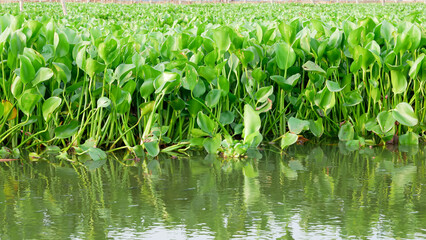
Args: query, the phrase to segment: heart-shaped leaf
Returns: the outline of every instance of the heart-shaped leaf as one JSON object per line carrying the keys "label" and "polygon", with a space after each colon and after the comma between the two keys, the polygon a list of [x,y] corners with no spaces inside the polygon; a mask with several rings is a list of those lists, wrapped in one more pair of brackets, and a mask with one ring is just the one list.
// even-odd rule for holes
{"label": "heart-shaped leaf", "polygon": [[225,111],[227,112],[222,112],[220,116],[220,120],[219,120],[222,125],[232,124],[230,123],[234,122],[234,119],[235,117],[233,113],[229,111]]}
{"label": "heart-shaped leaf", "polygon": [[358,91],[355,90],[344,94],[344,102],[343,106],[349,107],[350,106],[355,106],[362,102],[363,100],[363,99],[361,95]]}
{"label": "heart-shaped leaf", "polygon": [[417,125],[418,121],[418,119],[413,109],[409,104],[405,102],[400,102],[392,112],[392,115],[396,121],[406,126],[410,126],[411,127]]}
{"label": "heart-shaped leaf", "polygon": [[382,132],[385,133],[389,132],[391,130],[395,123],[395,119],[393,117],[391,112],[387,111],[383,111],[378,114],[376,118]]}
{"label": "heart-shaped leaf", "polygon": [[41,67],[37,72],[33,81],[32,82],[33,86],[35,86],[42,82],[49,80],[53,75],[54,74],[52,70],[48,68],[45,67]]}
{"label": "heart-shaped leaf", "polygon": [[404,73],[404,72],[396,70],[392,70],[391,73],[392,90],[394,93],[395,94],[400,94],[405,92],[407,87],[407,81],[406,76]]}
{"label": "heart-shaped leaf", "polygon": [[51,97],[45,101],[42,106],[42,111],[43,117],[47,122],[49,118],[50,119],[52,113],[61,105],[62,101],[62,99],[58,97]]}
{"label": "heart-shaped leaf", "polygon": [[29,89],[22,93],[22,94],[18,100],[18,104],[19,108],[25,115],[29,116],[33,111],[38,102],[41,100],[41,97],[37,90],[33,89]]}
{"label": "heart-shaped leaf", "polygon": [[261,121],[258,113],[248,104],[247,103],[244,107],[244,129],[243,133],[244,137],[244,142],[247,143],[248,137],[250,134],[257,133],[259,130],[261,126]]}
{"label": "heart-shaped leaf", "polygon": [[57,127],[54,132],[55,132],[55,137],[59,139],[69,138],[70,137],[74,135],[79,129],[80,125],[79,121],[73,120],[68,124]]}
{"label": "heart-shaped leaf", "polygon": [[34,80],[35,75],[35,71],[33,65],[32,66],[30,59],[26,56],[22,55],[19,57],[20,61],[20,73],[21,81],[25,84],[29,83]]}
{"label": "heart-shaped leaf", "polygon": [[407,133],[400,136],[399,137],[399,145],[418,145],[419,143],[419,136],[415,133],[411,132],[407,132]]}
{"label": "heart-shaped leaf", "polygon": [[302,120],[292,117],[288,120],[288,124],[290,132],[297,134],[298,134],[305,130],[309,130],[310,122],[305,120]]}
{"label": "heart-shaped leaf", "polygon": [[97,103],[97,107],[100,108],[104,108],[108,107],[111,103],[111,100],[109,98],[105,97],[102,97],[98,99]]}
{"label": "heart-shaped leaf", "polygon": [[309,120],[309,128],[313,135],[319,138],[320,137],[321,137],[324,131],[324,127],[323,125],[322,118],[319,118],[319,119],[315,121],[311,120]]}
{"label": "heart-shaped leaf", "polygon": [[277,43],[275,46],[276,61],[279,68],[283,70],[286,70],[291,67],[295,63],[296,59],[296,54],[291,46],[287,43]]}
{"label": "heart-shaped leaf", "polygon": [[205,101],[207,106],[211,108],[217,105],[219,102],[221,95],[221,90],[217,89],[212,89],[206,96]]}
{"label": "heart-shaped leaf", "polygon": [[298,72],[297,74],[295,74],[286,79],[284,77],[277,75],[271,76],[271,79],[276,82],[279,86],[281,88],[286,91],[291,91],[296,85],[298,81],[301,76]]}
{"label": "heart-shaped leaf", "polygon": [[197,123],[200,128],[205,132],[209,134],[211,136],[213,136],[213,132],[215,128],[215,124],[213,120],[208,117],[208,116],[201,112],[198,112],[197,119]]}
{"label": "heart-shaped leaf", "polygon": [[281,142],[281,148],[283,149],[289,146],[295,144],[298,139],[298,135],[293,133],[288,132],[282,137]]}
{"label": "heart-shaped leaf", "polygon": [[323,70],[320,66],[315,63],[311,61],[308,61],[304,64],[303,64],[302,68],[306,71],[314,72],[324,74],[324,75],[326,74],[325,70]]}
{"label": "heart-shaped leaf", "polygon": [[273,86],[266,86],[268,87],[263,87],[258,90],[255,95],[256,98],[258,102],[262,103],[268,100],[269,96],[273,94]]}
{"label": "heart-shaped leaf", "polygon": [[345,87],[346,86],[340,87],[340,84],[337,82],[327,80],[326,83],[326,85],[329,91],[332,92],[338,92],[342,91]]}
{"label": "heart-shaped leaf", "polygon": [[145,142],[144,144],[145,148],[147,151],[148,155],[152,157],[156,157],[159,154],[160,150],[158,141],[151,141],[149,142]]}
{"label": "heart-shaped leaf", "polygon": [[221,136],[220,134],[216,134],[213,138],[206,138],[203,143],[203,145],[208,154],[216,154],[221,144]]}

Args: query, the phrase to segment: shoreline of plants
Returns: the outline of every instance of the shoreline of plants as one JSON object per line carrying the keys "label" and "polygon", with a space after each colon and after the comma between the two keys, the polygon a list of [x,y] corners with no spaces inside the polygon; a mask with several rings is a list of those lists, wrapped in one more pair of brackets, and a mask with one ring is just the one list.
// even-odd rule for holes
{"label": "shoreline of plants", "polygon": [[[267,14],[270,5],[231,6],[227,5],[155,6],[117,6],[69,4],[69,16],[62,18],[55,5],[29,4],[24,14],[0,15],[0,100],[0,143],[2,156],[13,154],[14,149],[30,149],[36,152],[50,148],[62,151],[65,157],[70,150],[79,155],[89,155],[93,160],[106,158],[106,151],[130,149],[139,157],[156,156],[161,152],[184,152],[191,148],[201,148],[212,154],[220,153],[225,157],[243,157],[250,148],[256,148],[263,141],[279,142],[282,149],[309,139],[315,142],[324,137],[337,138],[351,148],[382,144],[417,145],[425,135],[426,32],[425,27],[424,4],[403,5],[404,12],[391,13],[402,5],[380,6],[368,5],[379,12],[372,16],[362,16],[363,5],[351,5],[354,11],[348,18],[342,11],[349,5],[311,6],[294,4],[274,6],[274,12],[281,13],[278,18]],[[329,11],[307,17],[300,16],[305,10],[322,8]],[[4,5],[2,9],[14,13],[14,5]],[[282,19],[283,13],[293,14]]]}

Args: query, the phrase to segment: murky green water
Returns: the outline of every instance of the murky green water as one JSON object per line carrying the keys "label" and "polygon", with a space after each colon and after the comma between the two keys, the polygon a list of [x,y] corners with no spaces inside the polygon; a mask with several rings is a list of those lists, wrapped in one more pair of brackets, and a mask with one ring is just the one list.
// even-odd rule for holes
{"label": "murky green water", "polygon": [[0,239],[167,239],[208,239],[212,238],[223,239],[233,238],[256,239],[280,238],[284,239],[395,238],[426,238],[426,173],[424,148],[392,152],[377,148],[354,152],[348,152],[336,146],[323,146],[317,147],[297,146],[290,149],[287,155],[282,156],[271,151],[262,152],[262,159],[237,162],[224,162],[213,157],[194,156],[190,159],[178,159],[164,158],[135,166],[127,167],[115,161],[93,171],[72,167],[68,164],[30,163],[0,163]]}

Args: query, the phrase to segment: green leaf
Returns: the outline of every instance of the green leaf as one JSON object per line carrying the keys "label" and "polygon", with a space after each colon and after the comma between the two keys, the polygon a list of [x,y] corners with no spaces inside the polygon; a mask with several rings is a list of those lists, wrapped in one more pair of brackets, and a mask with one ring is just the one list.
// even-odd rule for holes
{"label": "green leaf", "polygon": [[191,137],[193,138],[197,138],[209,136],[210,135],[201,130],[196,128],[195,128],[191,130]]}
{"label": "green leaf", "polygon": [[243,133],[244,139],[244,143],[249,143],[250,145],[252,144],[247,141],[249,140],[253,140],[249,138],[250,134],[254,134],[258,133],[261,125],[259,114],[248,104],[247,103],[244,107],[244,129]]}
{"label": "green leaf", "polygon": [[389,43],[393,37],[393,33],[395,29],[393,25],[387,21],[385,21],[387,20],[383,21],[381,25],[380,32],[381,36]]}
{"label": "green leaf", "polygon": [[407,133],[400,136],[399,137],[399,145],[418,145],[419,143],[419,136],[415,133],[411,132],[407,132]]}
{"label": "green leaf", "polygon": [[283,149],[289,146],[295,144],[298,139],[298,135],[293,133],[288,132],[282,137],[281,142],[281,148]]}
{"label": "green leaf", "polygon": [[203,144],[205,140],[205,138],[199,137],[192,137],[191,139],[190,137],[189,143],[190,141],[190,146],[192,147],[194,146],[199,147],[203,147]]}
{"label": "green leaf", "polygon": [[253,133],[252,133],[246,137],[244,143],[249,145],[249,147],[253,148],[257,148],[259,146],[263,139],[263,136],[259,133],[261,132],[255,132]]}
{"label": "green leaf", "polygon": [[99,55],[106,64],[109,65],[118,57],[119,53],[119,44],[117,40],[113,38],[109,38],[104,41],[100,43],[98,47],[98,51]]}
{"label": "green leaf", "polygon": [[78,67],[84,71],[86,70],[86,47],[82,47],[78,50],[75,61]]}
{"label": "green leaf", "polygon": [[21,81],[25,84],[27,84],[34,80],[35,75],[35,71],[33,66],[29,58],[23,55],[22,55],[19,57],[20,61],[20,73]]}
{"label": "green leaf", "polygon": [[98,61],[91,58],[88,58],[86,61],[86,67],[85,72],[91,77],[89,78],[93,78],[95,74],[99,73],[103,71],[105,67],[104,65],[98,62]]}
{"label": "green leaf", "polygon": [[98,99],[97,103],[97,107],[100,108],[104,108],[108,107],[111,103],[111,100],[109,98],[105,97],[102,97]]}
{"label": "green leaf", "polygon": [[170,35],[165,39],[165,40],[162,45],[160,51],[162,57],[166,59],[172,59],[173,53],[173,52],[177,50],[177,43],[174,36]]}
{"label": "green leaf", "polygon": [[330,92],[327,87],[324,87],[324,89],[318,93],[315,97],[315,104],[325,112],[329,109],[331,109],[335,104],[335,97],[334,92]]}
{"label": "green leaf", "polygon": [[69,43],[67,37],[64,33],[60,32],[62,33],[55,33],[54,36],[54,45],[57,58],[58,57],[63,57],[67,55],[69,51]]}
{"label": "green leaf", "polygon": [[247,141],[250,134],[257,133],[259,132],[261,125],[261,121],[258,113],[248,104],[247,103],[244,107],[244,128],[243,133],[244,139],[244,143],[248,143]]}
{"label": "green leaf", "polygon": [[172,107],[175,111],[182,111],[185,107],[185,103],[182,99],[178,98],[175,99],[169,102]]}
{"label": "green leaf", "polygon": [[330,92],[338,92],[342,91],[345,87],[346,86],[340,87],[340,84],[337,82],[327,80],[326,83],[326,85]]}
{"label": "green leaf", "polygon": [[282,37],[285,42],[289,44],[292,44],[295,38],[296,33],[293,29],[292,26],[287,24],[288,23],[282,22],[278,25],[278,29],[281,34]]}
{"label": "green leaf", "polygon": [[203,143],[203,145],[206,151],[210,154],[216,154],[221,144],[221,136],[220,134],[216,134],[213,138],[206,138]]}
{"label": "green leaf", "polygon": [[364,30],[364,27],[362,26],[359,27],[355,29],[352,29],[348,35],[348,37],[347,41],[351,47],[357,46],[360,42],[362,38],[361,35]]}
{"label": "green leaf", "polygon": [[184,88],[189,90],[192,91],[193,91],[198,82],[198,74],[196,70],[192,65],[188,64],[187,64],[184,70],[185,76],[182,80],[182,84]]}
{"label": "green leaf", "polygon": [[351,123],[347,122],[346,123],[342,125],[339,131],[338,136],[340,141],[348,141],[353,139],[354,137],[354,129]]}
{"label": "green leaf", "polygon": [[401,70],[392,70],[391,73],[392,90],[394,93],[395,94],[399,94],[404,93],[407,87],[407,83],[406,76]]}
{"label": "green leaf", "polygon": [[253,70],[252,73],[253,78],[259,83],[263,83],[266,78],[267,78],[267,74],[263,71],[262,72],[261,68],[257,68]]}
{"label": "green leaf", "polygon": [[24,89],[24,85],[19,76],[17,76],[13,79],[10,90],[11,90],[12,95],[16,98],[20,98],[19,97]]}
{"label": "green leaf", "polygon": [[197,84],[193,90],[193,95],[196,97],[201,97],[206,91],[206,87],[203,80],[199,80]]}
{"label": "green leaf", "polygon": [[48,68],[44,67],[43,67],[39,69],[36,74],[34,80],[32,80],[32,85],[35,86],[42,82],[49,80],[53,75],[54,74],[52,70]]}
{"label": "green leaf", "polygon": [[222,26],[222,27],[215,29],[213,33],[213,40],[215,41],[216,45],[220,52],[226,52],[229,48],[231,44],[230,36],[229,35],[229,31],[227,27]]}
{"label": "green leaf", "polygon": [[147,151],[148,155],[152,156],[150,157],[155,157],[159,154],[160,150],[158,141],[151,141],[149,142],[144,142],[144,145]]}
{"label": "green leaf", "polygon": [[298,80],[301,76],[298,72],[297,74],[295,74],[286,79],[284,77],[277,75],[271,76],[271,79],[276,82],[279,86],[279,87],[288,92],[292,90],[293,87],[297,84]]}
{"label": "green leaf", "polygon": [[393,127],[395,123],[395,121],[393,117],[391,112],[387,111],[383,111],[378,114],[376,118],[382,132],[385,133],[389,132]]}
{"label": "green leaf", "polygon": [[225,125],[230,124],[234,122],[234,119],[235,117],[233,113],[229,111],[225,111],[227,112],[222,112],[220,116],[220,120],[219,120],[222,125]]}
{"label": "green leaf", "polygon": [[50,119],[52,113],[61,105],[62,101],[62,99],[58,97],[51,97],[45,101],[42,106],[42,111],[43,117],[47,122],[49,118]]}
{"label": "green leaf", "polygon": [[140,117],[145,116],[147,114],[152,112],[155,106],[155,101],[152,101],[144,103],[139,106],[141,113]]}
{"label": "green leaf", "polygon": [[221,95],[221,90],[217,89],[212,89],[206,96],[205,101],[207,106],[211,108],[217,105],[219,102]]}
{"label": "green leaf", "polygon": [[141,84],[140,93],[141,97],[147,100],[149,97],[155,90],[152,79],[144,81],[142,85]]}
{"label": "green leaf", "polygon": [[30,116],[33,111],[36,105],[41,99],[41,97],[37,90],[33,89],[29,89],[22,93],[22,94],[18,100],[18,104],[19,108],[25,115]]}
{"label": "green leaf", "polygon": [[315,121],[311,120],[309,120],[309,128],[313,135],[319,138],[320,137],[321,137],[324,131],[324,127],[323,125],[322,118],[319,118],[319,119]]}
{"label": "green leaf", "polygon": [[409,104],[405,102],[400,102],[392,112],[392,116],[393,116],[395,120],[404,125],[407,126],[411,127],[417,125],[418,121],[418,119],[413,109]]}
{"label": "green leaf", "polygon": [[266,86],[268,87],[263,87],[258,90],[255,95],[256,98],[258,102],[262,103],[268,100],[269,96],[273,94],[273,86]]}
{"label": "green leaf", "polygon": [[361,146],[360,145],[360,140],[356,139],[357,140],[351,140],[347,141],[345,145],[347,149],[347,150],[351,151],[354,151],[359,150]]}
{"label": "green leaf", "polygon": [[345,107],[351,106],[355,106],[363,101],[363,99],[360,93],[356,90],[349,92],[344,94],[344,102],[343,106],[347,106]]}
{"label": "green leaf", "polygon": [[327,72],[320,67],[320,66],[315,63],[311,61],[307,61],[306,63],[302,65],[302,68],[306,71],[314,72],[323,74],[325,75],[326,73]]}
{"label": "green leaf", "polygon": [[228,80],[228,79],[221,75],[222,76],[219,76],[217,80],[218,80],[218,83],[219,87],[222,91],[222,96],[227,96],[229,92],[230,88],[230,84]]}
{"label": "green leaf", "polygon": [[424,35],[422,37],[422,30],[417,26],[413,24],[411,28],[408,30],[408,34],[406,34],[410,37],[408,37],[410,44],[409,43],[410,47],[409,50],[414,51],[419,47],[422,41],[422,39]]}
{"label": "green leaf", "polygon": [[69,138],[70,137],[74,135],[79,129],[80,125],[79,121],[75,120],[73,120],[68,124],[57,127],[54,132],[55,132],[55,137],[59,139]]}
{"label": "green leaf", "polygon": [[279,68],[283,70],[285,70],[291,67],[295,63],[296,59],[296,55],[292,47],[287,43],[277,43],[275,46],[276,61]]}
{"label": "green leaf", "polygon": [[211,83],[216,77],[216,70],[214,68],[207,66],[200,66],[198,70],[199,75],[205,79],[209,83]]}
{"label": "green leaf", "polygon": [[200,111],[199,113],[198,111],[197,122],[198,126],[205,132],[209,134],[211,136],[213,136],[213,133],[215,128],[215,124],[213,120],[211,119],[206,115]]}
{"label": "green leaf", "polygon": [[423,53],[418,56],[418,57],[411,67],[409,71],[409,76],[413,79],[415,79],[417,76],[422,66],[422,63],[425,57],[425,54]]}
{"label": "green leaf", "polygon": [[102,150],[98,148],[92,147],[90,147],[87,151],[87,152],[90,156],[93,161],[97,161],[106,160],[107,158],[107,154]]}
{"label": "green leaf", "polygon": [[372,118],[368,120],[365,123],[365,129],[368,131],[372,131],[374,127],[375,128],[377,126],[378,126],[376,119]]}
{"label": "green leaf", "polygon": [[142,160],[145,158],[145,153],[143,149],[143,146],[141,145],[135,145],[137,146],[133,147],[133,151],[136,157]]}
{"label": "green leaf", "polygon": [[236,53],[242,64],[243,68],[247,68],[248,64],[254,60],[254,53],[252,51],[248,50],[241,50],[243,51],[239,51]]}
{"label": "green leaf", "polygon": [[125,76],[126,76],[132,71],[135,69],[135,65],[133,64],[126,64],[122,63],[116,68],[113,75],[115,79],[119,80],[123,80]]}
{"label": "green leaf", "polygon": [[156,89],[155,93],[158,93],[164,90],[165,89],[167,89],[167,84],[168,84],[175,81],[179,78],[179,75],[177,73],[171,72],[163,72],[155,79],[153,84],[155,89]]}
{"label": "green leaf", "polygon": [[231,54],[231,55],[228,60],[228,65],[231,71],[236,72],[239,65],[240,60],[239,59],[235,54]]}
{"label": "green leaf", "polygon": [[302,120],[292,117],[288,120],[288,124],[290,132],[297,134],[298,134],[305,130],[309,130],[310,122],[305,120]]}

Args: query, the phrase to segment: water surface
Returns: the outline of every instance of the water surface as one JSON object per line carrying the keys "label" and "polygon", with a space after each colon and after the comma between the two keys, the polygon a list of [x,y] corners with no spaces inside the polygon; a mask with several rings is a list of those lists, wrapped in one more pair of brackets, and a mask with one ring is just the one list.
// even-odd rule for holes
{"label": "water surface", "polygon": [[318,146],[293,146],[284,155],[271,151],[262,151],[259,159],[247,159],[239,161],[225,161],[212,156],[200,155],[179,159],[163,156],[157,159],[131,165],[129,161],[111,161],[95,170],[89,170],[56,160],[52,163],[42,162],[34,163],[25,161],[0,164],[0,239],[198,239],[313,239],[328,239],[367,238],[374,239],[415,238],[426,239],[426,185],[425,148],[394,149],[390,151],[382,148],[365,149],[351,152],[341,146]]}

